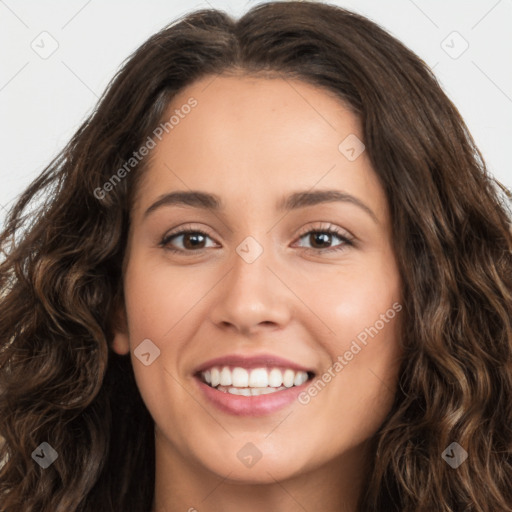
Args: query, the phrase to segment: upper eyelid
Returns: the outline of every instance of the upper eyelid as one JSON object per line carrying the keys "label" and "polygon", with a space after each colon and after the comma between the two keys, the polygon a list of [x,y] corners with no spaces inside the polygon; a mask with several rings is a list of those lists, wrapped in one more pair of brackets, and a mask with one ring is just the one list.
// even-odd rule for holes
{"label": "upper eyelid", "polygon": [[331,223],[325,223],[328,225],[317,226],[319,227],[312,226],[306,227],[300,230],[295,236],[297,237],[301,237],[312,232],[330,232],[328,231],[335,232],[339,236],[343,236],[348,239],[352,239],[355,238],[350,232],[345,229],[335,225]]}
{"label": "upper eyelid", "polygon": [[[345,229],[328,222],[324,221],[325,225],[319,226],[307,226],[298,231],[294,236],[297,237],[301,237],[311,232],[335,231],[349,239],[355,238],[349,231]],[[209,233],[209,228],[199,228],[189,224],[185,224],[164,234],[163,238],[167,238],[172,236],[176,236],[191,232],[202,232],[214,240],[216,238]]]}
{"label": "upper eyelid", "polygon": [[208,229],[195,227],[187,224],[171,230],[165,233],[162,238],[165,239],[170,237],[179,236],[188,233],[192,232],[194,233],[198,232],[203,233],[213,239],[215,238],[210,234]]}

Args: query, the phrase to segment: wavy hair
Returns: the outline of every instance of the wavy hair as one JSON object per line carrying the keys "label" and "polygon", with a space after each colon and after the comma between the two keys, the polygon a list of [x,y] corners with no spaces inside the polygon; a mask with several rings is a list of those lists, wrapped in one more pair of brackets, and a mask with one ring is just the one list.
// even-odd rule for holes
{"label": "wavy hair", "polygon": [[[93,110],[65,147],[11,207],[0,240],[0,434],[5,439],[0,450],[0,512],[150,511],[154,490],[154,423],[137,389],[129,355],[121,356],[111,350],[117,308],[123,304],[122,274],[131,208],[138,181],[151,159],[145,158],[101,200],[97,192],[156,129],[175,94],[201,77],[220,74],[249,74],[299,79],[333,93],[361,119],[366,150],[390,205],[393,240],[403,285],[403,344],[405,356],[393,406],[373,440],[373,458],[358,510],[362,512],[512,512],[512,239],[509,213],[460,114],[423,61],[374,22],[337,6],[307,1],[283,1],[258,5],[236,20],[221,11],[206,9],[185,15],[151,37],[124,62]],[[43,441],[58,451],[58,459],[44,470],[30,456]],[[456,470],[444,461],[441,453],[454,441],[470,454]]]}

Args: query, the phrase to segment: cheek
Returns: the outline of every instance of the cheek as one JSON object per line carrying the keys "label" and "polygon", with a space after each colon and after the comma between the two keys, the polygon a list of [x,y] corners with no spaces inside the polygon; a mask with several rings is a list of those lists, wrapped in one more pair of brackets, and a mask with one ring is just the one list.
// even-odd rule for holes
{"label": "cheek", "polygon": [[[188,269],[185,273],[180,269],[173,269],[160,263],[151,265],[135,254],[127,269],[124,284],[131,358],[137,383],[146,404],[151,411],[158,411],[158,402],[162,400],[173,403],[165,394],[173,390],[180,355],[186,347],[188,341],[194,334],[196,323],[189,322],[194,306],[206,292],[207,283],[202,284],[200,279],[190,280],[192,271]],[[150,340],[153,345],[149,345],[151,354],[150,358],[153,362],[146,366],[137,357],[137,348],[144,340]],[[153,353],[158,355],[153,360]]]}
{"label": "cheek", "polygon": [[150,266],[135,260],[132,269],[128,269],[125,282],[126,300],[129,322],[129,331],[133,342],[139,338],[148,338],[152,336],[161,342],[173,333],[177,328],[181,329],[188,322],[184,321],[187,315],[207,292],[212,285],[207,279],[198,278],[198,271],[190,267],[186,268],[172,267],[165,263],[160,263]]}
{"label": "cheek", "polygon": [[[344,310],[347,314],[338,324],[339,333],[329,345],[324,345],[332,361],[302,394],[299,398],[304,410],[303,422],[307,422],[309,418],[315,418],[315,428],[310,431],[308,443],[312,446],[317,446],[317,456],[319,460],[327,459],[333,453],[342,453],[360,444],[373,437],[382,424],[390,410],[394,399],[401,358],[400,342],[397,336],[399,313],[391,306],[382,310],[386,316],[387,322],[379,319],[375,321],[374,314],[369,314],[365,311],[359,314],[359,320],[354,318],[349,307]],[[293,440],[293,430],[287,433]],[[324,439],[330,439],[330,443],[325,444]],[[361,319],[373,319],[367,323]]]}
{"label": "cheek", "polygon": [[326,273],[323,279],[318,279],[314,284],[311,280],[303,292],[318,314],[330,330],[332,338],[339,341],[329,342],[333,349],[339,351],[344,349],[347,341],[355,338],[377,322],[381,331],[382,327],[381,316],[391,309],[388,320],[394,317],[396,313],[393,309],[393,303],[401,301],[401,296],[399,274],[393,259],[387,254],[382,255],[377,253],[357,264],[344,266],[335,272]]}
{"label": "cheek", "polygon": [[[304,398],[315,409],[314,416],[323,419],[326,424],[343,425],[350,430],[354,427],[353,436],[362,440],[376,431],[389,410],[394,396],[402,352],[399,337],[399,328],[402,310],[399,274],[391,258],[375,258],[364,266],[341,270],[329,280],[325,280],[326,285],[309,293],[310,300],[331,332],[317,340],[329,356],[331,362],[320,376],[317,389],[309,389]],[[336,436],[335,428],[331,433]]]}

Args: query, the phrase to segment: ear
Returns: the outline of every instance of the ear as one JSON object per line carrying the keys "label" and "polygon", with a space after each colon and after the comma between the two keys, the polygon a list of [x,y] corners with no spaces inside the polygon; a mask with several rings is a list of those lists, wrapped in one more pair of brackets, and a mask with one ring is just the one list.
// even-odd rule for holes
{"label": "ear", "polygon": [[120,355],[125,355],[130,352],[129,335],[126,311],[125,312],[124,301],[116,301],[117,303],[112,321],[112,330],[114,337],[113,336],[112,347],[113,351]]}

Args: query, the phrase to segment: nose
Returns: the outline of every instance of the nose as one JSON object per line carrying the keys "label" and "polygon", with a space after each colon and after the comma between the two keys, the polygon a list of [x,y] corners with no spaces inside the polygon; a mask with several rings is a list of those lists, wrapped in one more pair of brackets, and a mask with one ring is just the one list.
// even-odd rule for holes
{"label": "nose", "polygon": [[275,263],[270,262],[266,250],[254,261],[250,263],[235,253],[232,267],[216,288],[216,293],[214,299],[215,304],[211,313],[211,319],[216,326],[226,330],[230,330],[248,336],[262,330],[271,330],[283,328],[290,321],[293,311],[293,294],[286,285],[286,280],[277,267]]}

